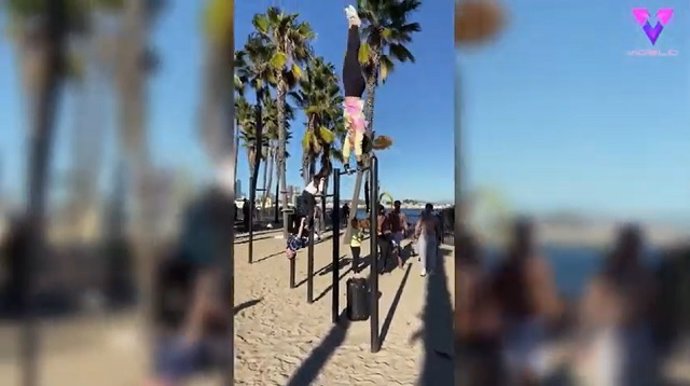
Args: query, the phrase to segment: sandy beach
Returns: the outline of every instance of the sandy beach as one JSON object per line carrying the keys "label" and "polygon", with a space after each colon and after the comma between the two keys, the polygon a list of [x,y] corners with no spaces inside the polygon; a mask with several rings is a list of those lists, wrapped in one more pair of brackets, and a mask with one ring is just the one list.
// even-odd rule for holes
{"label": "sandy beach", "polygon": [[[419,276],[420,266],[414,257],[402,268],[380,277],[379,288],[381,294],[379,316],[383,341],[381,351],[375,354],[370,353],[370,323],[366,321],[335,325],[331,323],[331,273],[329,269],[332,253],[330,239],[315,245],[314,303],[308,304],[306,298],[307,253],[305,249],[297,255],[296,274],[297,289],[289,289],[289,263],[283,254],[284,240],[269,237],[256,242],[254,248],[254,263],[250,265],[247,260],[247,244],[239,240],[235,250],[235,384],[242,385],[452,385],[452,331],[453,275],[452,250],[447,245],[442,248],[445,264],[432,276],[424,278]],[[353,274],[348,263],[341,268],[340,301],[341,309],[345,309],[345,281]],[[341,257],[349,257],[349,247],[341,245]],[[362,246],[362,256],[366,258],[369,253],[368,242]]]}
{"label": "sandy beach", "polygon": [[[235,385],[452,385],[452,322],[451,315],[453,274],[450,248],[444,247],[445,269],[427,278],[420,277],[418,262],[413,258],[413,264],[380,277],[379,288],[382,293],[379,312],[383,341],[381,352],[370,354],[369,320],[336,326],[331,323],[331,273],[322,269],[330,264],[332,243],[328,239],[315,246],[314,304],[306,302],[306,250],[298,254],[296,277],[298,288],[289,289],[288,260],[283,256],[284,241],[275,237],[278,231],[261,232],[254,245],[255,263],[248,265],[246,238],[238,237],[235,255],[235,342],[236,350]],[[131,386],[140,384],[148,364],[145,333],[135,311],[127,311],[115,314],[94,312],[42,320],[40,324],[40,384],[50,386]],[[19,324],[6,322],[0,325],[0,378],[3,385],[20,385],[19,338]],[[345,308],[345,280],[353,274],[348,263],[341,268],[340,307]],[[195,379],[190,386],[219,385],[218,376]],[[363,245],[362,257],[368,256],[368,245]],[[342,246],[341,256],[349,255],[349,249]]]}

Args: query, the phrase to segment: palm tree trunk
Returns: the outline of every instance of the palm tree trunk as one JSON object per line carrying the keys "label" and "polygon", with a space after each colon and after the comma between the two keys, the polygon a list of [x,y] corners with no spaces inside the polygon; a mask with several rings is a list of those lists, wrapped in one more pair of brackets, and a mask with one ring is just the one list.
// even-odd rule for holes
{"label": "palm tree trunk", "polygon": [[262,157],[264,161],[263,168],[262,184],[261,207],[261,215],[263,215],[263,210],[265,206],[265,200],[266,200],[268,176],[267,174],[270,161],[269,147],[265,146],[262,149]]}
{"label": "palm tree trunk", "polygon": [[38,72],[34,90],[27,90],[31,115],[30,131],[28,143],[27,182],[28,199],[26,211],[28,224],[26,270],[20,277],[22,301],[25,312],[23,316],[21,350],[23,384],[27,386],[37,385],[40,378],[38,371],[38,338],[32,307],[34,293],[35,273],[39,263],[39,257],[43,255],[45,236],[45,212],[52,146],[55,129],[57,108],[63,77],[63,69],[66,38],[66,20],[64,0],[49,2],[45,29],[40,31],[38,40],[33,47],[41,47],[36,68]]}
{"label": "palm tree trunk", "polygon": [[[372,76],[367,78],[366,89],[367,96],[364,109],[365,116],[369,124],[367,132],[367,137],[371,145],[376,132],[373,130],[375,94],[377,82],[376,81],[376,77]],[[358,171],[356,176],[352,199],[350,204],[351,208],[347,223],[344,241],[348,244],[352,234],[351,224],[351,220],[356,217],[359,201],[361,189],[363,173],[362,171]],[[370,187],[371,185],[371,181],[369,181],[370,174],[366,172],[366,177]],[[375,53],[375,60],[378,64],[378,55]],[[370,206],[375,206],[377,203],[369,203]]]}
{"label": "palm tree trunk", "polygon": [[285,108],[287,89],[286,81],[281,75],[278,80],[277,95],[277,113],[279,141],[279,148],[277,157],[279,168],[280,176],[279,180],[281,197],[281,202],[283,209],[283,237],[286,241],[288,237],[288,214],[285,209],[288,207],[287,196],[286,171],[286,162],[285,158],[286,148],[286,143]]}
{"label": "palm tree trunk", "polygon": [[[146,186],[150,163],[147,149],[145,127],[145,90],[146,70],[142,63],[145,56],[146,31],[145,26],[147,22],[146,6],[141,0],[127,0],[125,4],[122,34],[118,44],[121,49],[117,66],[117,75],[119,118],[119,130],[121,150],[124,154],[126,176],[133,182],[129,185],[133,189],[131,193],[136,214],[133,220],[131,232],[134,258],[136,262],[137,294],[139,301],[138,316],[145,331],[150,336],[149,314],[152,307],[152,289],[151,274],[154,268],[153,263],[154,245],[152,232],[155,228],[156,213],[152,212],[151,200]],[[147,355],[153,345],[146,344]]]}
{"label": "palm tree trunk", "polygon": [[[278,163],[277,156],[274,154],[273,161],[276,180],[276,190],[274,200],[274,222],[277,224],[279,220],[279,211],[280,205],[279,194],[280,196],[279,187],[279,174],[280,172],[278,167]],[[278,145],[273,149],[276,154],[278,150]]]}
{"label": "palm tree trunk", "polygon": [[[253,149],[252,148],[250,144],[246,149],[247,160],[248,170],[250,178],[253,174],[255,161],[256,160]],[[251,186],[248,185],[250,190],[251,190]]]}
{"label": "palm tree trunk", "polygon": [[311,177],[310,176],[310,165],[312,164],[311,159],[308,153],[304,152],[302,160],[302,165],[303,169],[302,172],[302,176],[304,183],[305,187],[309,182]]}
{"label": "palm tree trunk", "polygon": [[235,179],[234,188],[235,196],[237,199],[237,167],[238,163],[239,145],[239,141],[240,137],[239,132],[239,125],[235,124],[235,128],[234,133],[235,138],[233,151],[234,155],[234,173]]}
{"label": "palm tree trunk", "polygon": [[[256,135],[255,141],[253,169],[251,172],[252,179],[250,189],[250,200],[255,206],[257,183],[262,157],[260,144],[263,142],[263,114],[261,101],[263,101],[264,91],[263,87],[256,90],[256,99],[257,101],[255,109]],[[249,212],[253,214],[255,207],[251,207]]]}
{"label": "palm tree trunk", "polygon": [[264,169],[266,172],[264,176],[267,180],[265,181],[264,188],[264,193],[262,203],[262,214],[266,207],[267,201],[269,196],[272,191],[273,177],[274,165],[275,151],[272,144],[268,151],[268,157],[266,161],[266,166],[269,170]]}

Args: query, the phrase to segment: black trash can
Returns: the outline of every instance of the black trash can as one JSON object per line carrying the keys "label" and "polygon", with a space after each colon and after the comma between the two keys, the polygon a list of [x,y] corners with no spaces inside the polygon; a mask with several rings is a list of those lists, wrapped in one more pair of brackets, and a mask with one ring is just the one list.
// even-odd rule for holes
{"label": "black trash can", "polygon": [[347,293],[347,306],[346,313],[349,320],[354,321],[361,321],[366,320],[370,317],[369,302],[369,289],[367,280],[364,278],[351,278],[346,281]]}

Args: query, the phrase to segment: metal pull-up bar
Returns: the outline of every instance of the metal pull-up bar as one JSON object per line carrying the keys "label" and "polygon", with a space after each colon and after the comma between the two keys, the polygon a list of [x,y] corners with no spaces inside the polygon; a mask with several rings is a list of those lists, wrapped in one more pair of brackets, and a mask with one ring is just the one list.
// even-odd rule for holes
{"label": "metal pull-up bar", "polygon": [[[372,183],[369,200],[371,204],[370,211],[370,259],[371,257],[369,284],[370,294],[370,338],[371,352],[376,354],[380,349],[379,322],[378,267],[378,248],[377,225],[378,219],[377,215],[378,199],[378,159],[372,155],[370,165],[359,170],[369,171]],[[333,216],[332,279],[332,322],[336,324],[339,320],[339,272],[338,268],[340,259],[340,224],[341,220],[339,208],[340,200],[340,175],[352,175],[355,171],[341,171],[335,168],[333,179],[333,208],[334,212]],[[359,208],[351,208],[355,211]]]}
{"label": "metal pull-up bar", "polygon": [[370,338],[371,352],[376,353],[380,350],[379,327],[379,308],[378,281],[379,277],[378,272],[378,248],[377,232],[378,228],[377,223],[378,219],[377,215],[378,205],[378,159],[373,155],[370,159],[370,192],[370,256],[371,260],[370,269],[370,310]]}
{"label": "metal pull-up bar", "polygon": [[254,234],[253,230],[254,224],[254,215],[256,204],[256,192],[265,192],[267,189],[251,189],[254,185],[254,178],[250,176],[250,192],[249,209],[248,234],[248,260],[249,264],[253,264],[253,238]]}

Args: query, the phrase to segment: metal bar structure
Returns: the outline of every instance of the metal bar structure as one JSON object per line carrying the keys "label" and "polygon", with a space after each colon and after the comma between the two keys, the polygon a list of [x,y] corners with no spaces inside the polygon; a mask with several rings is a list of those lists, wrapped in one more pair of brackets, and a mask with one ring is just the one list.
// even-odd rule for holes
{"label": "metal bar structure", "polygon": [[249,202],[250,208],[249,207],[248,238],[248,260],[249,264],[253,264],[253,240],[254,232],[253,234],[254,222],[254,216],[256,205],[256,192],[265,192],[265,189],[251,189],[253,185],[253,177],[250,177],[250,198]]}
{"label": "metal bar structure", "polygon": [[378,257],[377,228],[378,192],[378,159],[373,155],[370,160],[370,167],[369,171],[370,175],[370,202],[370,256],[371,260],[370,269],[370,300],[371,304],[370,309],[370,324],[371,352],[376,353],[380,350],[379,329],[379,308],[378,281],[379,277],[378,272]]}
{"label": "metal bar structure", "polygon": [[314,301],[313,294],[313,287],[314,265],[314,247],[313,243],[314,239],[314,226],[313,222],[307,219],[307,224],[309,224],[309,238],[308,247],[307,270],[307,301],[310,305]]}
{"label": "metal bar structure", "polygon": [[249,185],[250,191],[249,209],[248,234],[248,263],[251,264],[253,263],[253,227],[255,200],[256,192],[253,188],[254,184],[254,178],[250,176],[250,181]]}
{"label": "metal bar structure", "polygon": [[[280,203],[279,196],[281,192],[280,193],[279,187],[280,183],[276,183],[275,197],[274,210],[274,223],[277,224],[279,223],[279,217],[280,209],[279,211]],[[288,208],[283,208],[284,211]]]}
{"label": "metal bar structure", "polygon": [[290,288],[293,289],[296,287],[295,278],[295,261],[296,257],[294,257],[289,261],[290,267],[289,265],[290,283]]}
{"label": "metal bar structure", "polygon": [[333,174],[333,189],[332,228],[332,263],[333,267],[332,274],[332,322],[337,323],[339,319],[339,274],[340,244],[340,213],[339,209],[340,201],[340,169],[336,168]]}

